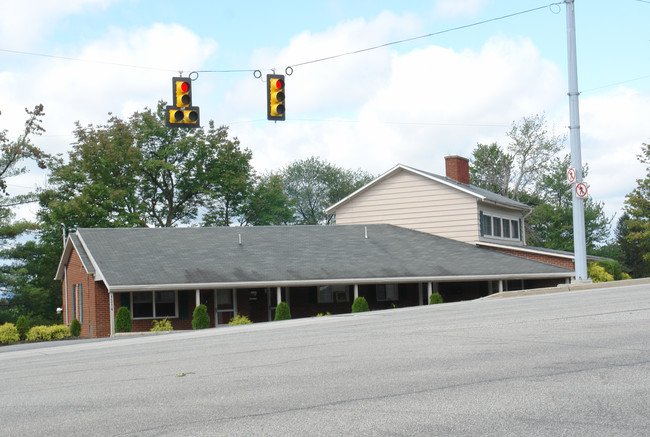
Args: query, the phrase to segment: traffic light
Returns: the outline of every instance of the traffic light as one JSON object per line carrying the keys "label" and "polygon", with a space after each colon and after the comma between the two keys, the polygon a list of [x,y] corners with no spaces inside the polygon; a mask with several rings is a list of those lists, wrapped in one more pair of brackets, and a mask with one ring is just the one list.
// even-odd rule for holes
{"label": "traffic light", "polygon": [[172,90],[173,94],[172,101],[175,104],[166,107],[166,126],[171,127],[182,127],[189,128],[200,127],[199,108],[192,106],[192,89],[191,78],[175,77],[172,80]]}
{"label": "traffic light", "polygon": [[285,120],[285,84],[284,75],[267,75],[267,120]]}

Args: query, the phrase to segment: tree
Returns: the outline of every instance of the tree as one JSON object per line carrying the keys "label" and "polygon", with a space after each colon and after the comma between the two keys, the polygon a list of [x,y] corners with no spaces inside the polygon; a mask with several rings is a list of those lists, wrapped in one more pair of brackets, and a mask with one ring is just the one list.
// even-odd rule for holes
{"label": "tree", "polygon": [[324,209],[345,197],[369,182],[373,179],[371,175],[360,170],[355,171],[346,170],[315,157],[304,160],[297,160],[285,168],[282,173],[284,181],[285,192],[294,212],[294,218],[297,224],[330,224],[333,219],[332,215],[325,214]]}
{"label": "tree", "polygon": [[645,179],[637,179],[637,187],[630,193],[626,196],[625,207],[625,211],[629,218],[625,224],[628,228],[625,236],[626,242],[633,246],[639,252],[633,255],[629,250],[626,254],[628,257],[634,255],[635,260],[632,262],[636,267],[631,274],[636,277],[645,277],[650,276],[650,144],[642,143],[642,153],[636,157],[640,162],[647,165]]}
{"label": "tree", "polygon": [[514,123],[507,135],[511,140],[508,149],[512,162],[511,174],[512,178],[512,185],[509,189],[509,196],[517,201],[520,197],[520,193],[532,189],[539,179],[549,168],[549,163],[561,149],[564,138],[556,135],[550,134],[546,126],[546,120],[544,115],[537,114],[532,116],[525,117],[518,123]]}
{"label": "tree", "polygon": [[292,222],[294,213],[284,190],[284,183],[281,175],[271,173],[263,176],[254,178],[253,184],[244,200],[238,207],[236,212],[239,218],[240,225],[264,226],[273,225],[284,225]]}
{"label": "tree", "polygon": [[510,177],[512,170],[513,160],[511,156],[503,152],[501,148],[495,143],[488,145],[478,143],[473,152],[470,169],[470,184],[480,187],[504,196],[508,196],[509,191]]}
{"label": "tree", "polygon": [[[573,212],[572,187],[566,181],[566,173],[570,165],[570,156],[566,155],[562,158],[554,158],[549,163],[549,171],[541,176],[537,182],[535,195],[521,195],[527,203],[534,205],[534,209],[527,220],[527,241],[530,245],[565,251],[573,251]],[[603,208],[603,204],[595,201],[591,198],[586,198],[584,205],[584,210],[587,252],[594,253],[598,245],[605,243],[610,231],[611,219],[606,217]],[[584,177],[588,174],[588,167],[584,165],[583,172]]]}

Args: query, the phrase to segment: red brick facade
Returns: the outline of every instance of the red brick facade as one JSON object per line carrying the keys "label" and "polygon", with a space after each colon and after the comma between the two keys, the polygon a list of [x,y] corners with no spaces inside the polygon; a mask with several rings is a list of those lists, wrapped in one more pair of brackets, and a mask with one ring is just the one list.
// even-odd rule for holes
{"label": "red brick facade", "polygon": [[470,184],[469,171],[469,160],[466,158],[458,156],[445,156],[446,176],[449,178],[465,184]]}
{"label": "red brick facade", "polygon": [[556,256],[548,254],[543,254],[513,249],[498,248],[486,246],[487,248],[508,254],[513,255],[532,260],[542,262],[564,268],[571,270],[575,269],[574,259]]}

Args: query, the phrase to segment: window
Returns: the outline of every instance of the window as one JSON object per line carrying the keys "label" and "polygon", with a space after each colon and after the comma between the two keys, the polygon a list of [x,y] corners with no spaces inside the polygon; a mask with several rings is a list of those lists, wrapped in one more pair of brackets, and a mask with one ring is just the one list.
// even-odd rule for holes
{"label": "window", "polygon": [[517,220],[511,220],[512,230],[512,238],[519,240],[520,239],[519,234],[519,221]]}
{"label": "window", "polygon": [[376,295],[377,301],[397,301],[399,298],[397,284],[381,284],[376,286]]}
{"label": "window", "polygon": [[483,234],[488,236],[492,235],[492,216],[483,214]]}
{"label": "window", "polygon": [[497,237],[501,237],[501,219],[497,217],[493,217],[493,236]]}
{"label": "window", "polygon": [[155,292],[132,292],[132,317],[136,318],[173,317],[177,316],[177,291],[157,291]]}
{"label": "window", "polygon": [[513,219],[509,217],[499,217],[489,214],[485,214],[482,210],[480,213],[481,236],[493,237],[511,240],[520,240],[521,232],[521,219]]}
{"label": "window", "polygon": [[337,285],[335,286],[323,286],[319,287],[318,292],[318,303],[349,302],[349,298],[348,287],[344,285]]}

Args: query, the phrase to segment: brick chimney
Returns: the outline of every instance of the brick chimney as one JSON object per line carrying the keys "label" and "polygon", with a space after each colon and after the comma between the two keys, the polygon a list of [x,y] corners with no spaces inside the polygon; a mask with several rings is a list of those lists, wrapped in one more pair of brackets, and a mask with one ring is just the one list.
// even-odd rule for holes
{"label": "brick chimney", "polygon": [[459,156],[455,155],[453,156],[445,156],[446,172],[446,176],[449,178],[468,185],[470,181],[469,176],[469,159]]}

